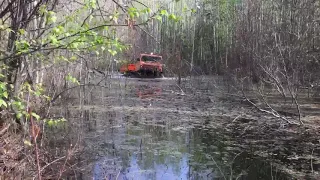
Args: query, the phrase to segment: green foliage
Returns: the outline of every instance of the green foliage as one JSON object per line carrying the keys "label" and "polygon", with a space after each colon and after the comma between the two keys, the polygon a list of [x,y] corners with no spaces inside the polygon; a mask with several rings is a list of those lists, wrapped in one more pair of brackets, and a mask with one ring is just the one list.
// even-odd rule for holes
{"label": "green foliage", "polygon": [[68,121],[64,118],[51,119],[53,118],[50,119],[45,119],[43,120],[45,124],[46,124],[50,127],[54,127],[64,123]]}
{"label": "green foliage", "polygon": [[25,103],[19,98],[15,98],[17,99],[13,101],[12,104],[13,108],[16,109],[16,117],[17,119],[21,119],[23,116],[27,114],[26,110],[26,106],[24,105]]}
{"label": "green foliage", "polygon": [[12,32],[14,31],[11,29],[9,24],[8,23],[4,23],[2,19],[0,19],[0,33],[2,31],[6,31],[7,33]]}
{"label": "green foliage", "polygon": [[78,85],[80,85],[80,82],[74,77],[69,73],[68,74],[66,77],[66,80]]}
{"label": "green foliage", "polygon": [[18,31],[20,35],[25,35],[26,31],[23,29],[19,29]]}
{"label": "green foliage", "polygon": [[97,4],[96,0],[85,0],[85,8],[88,9],[97,9]]}
{"label": "green foliage", "polygon": [[138,9],[133,7],[129,7],[131,8],[128,8],[128,13],[131,19],[134,19],[135,17],[139,17],[140,14],[139,13]]}
{"label": "green foliage", "polygon": [[171,14],[168,16],[169,20],[174,20],[172,21],[177,22],[182,19],[180,18],[182,17],[177,17],[176,15],[172,14]]}
{"label": "green foliage", "polygon": [[168,10],[164,10],[164,9],[160,11],[160,15],[163,16],[168,16],[169,15],[167,11]]}
{"label": "green foliage", "polygon": [[[34,99],[34,97],[35,97],[49,101],[50,99],[49,97],[44,94],[45,90],[41,84],[37,84],[33,87],[29,84],[28,83],[24,83],[21,88],[19,92],[18,96],[12,97],[8,97],[6,101],[5,102],[12,107],[15,111],[15,115],[17,119],[21,119],[24,118],[29,121],[31,117],[35,118],[38,122],[42,119],[41,118],[37,113],[33,112],[28,112],[27,107],[30,107],[31,103],[27,100],[30,99]],[[25,95],[26,95],[30,98],[25,99]]]}
{"label": "green foliage", "polygon": [[162,22],[162,16],[158,15],[157,14],[154,18],[161,22]]}
{"label": "green foliage", "polygon": [[55,23],[57,19],[55,12],[51,11],[47,11],[46,18],[46,23],[49,24]]}
{"label": "green foliage", "polygon": [[[7,87],[7,83],[5,82],[0,82],[0,108],[4,108],[3,107],[7,108],[8,106],[8,105],[5,99],[8,99],[8,93],[6,85]],[[3,76],[2,73],[1,75]]]}
{"label": "green foliage", "polygon": [[32,143],[28,140],[24,140],[24,144],[28,146],[32,146]]}
{"label": "green foliage", "polygon": [[18,54],[23,53],[25,53],[29,51],[30,46],[29,42],[26,41],[26,40],[22,40],[20,41],[16,41],[15,43],[18,53]]}
{"label": "green foliage", "polygon": [[[52,9],[49,4],[44,4],[39,7],[35,13],[43,17],[41,21],[41,26],[44,25],[46,27],[37,27],[41,33],[42,29],[47,29],[36,39],[38,31],[29,31],[30,24],[26,29],[11,30],[9,25],[0,20],[0,31],[16,33],[17,39],[14,43],[15,49],[14,56],[20,55],[28,57],[27,63],[35,59],[46,63],[73,62],[77,60],[76,56],[63,55],[59,53],[52,60],[46,56],[48,51],[56,52],[62,49],[69,52],[88,53],[94,52],[96,56],[100,56],[108,54],[114,56],[127,49],[129,46],[117,38],[117,29],[108,27],[118,23],[121,12],[117,11],[111,12],[109,18],[101,18],[91,13],[98,8],[97,0],[84,0],[84,4],[77,7],[70,14],[64,15],[60,15],[56,9]],[[34,112],[27,113],[27,109],[33,103],[30,99],[34,100],[49,101],[51,98],[45,95],[45,90],[41,84],[34,84],[32,85],[27,83],[23,84],[17,89],[10,84],[11,89],[6,82],[0,82],[0,107],[9,109],[9,107],[13,109],[17,119],[29,119],[32,117],[38,120],[42,120],[40,116]],[[142,15],[147,22],[152,10],[147,7],[139,8],[129,7],[126,12],[131,20],[141,21]],[[180,18],[174,14],[170,14],[165,10],[161,10],[161,13],[151,17],[162,21],[162,17],[166,17],[171,20],[176,21]],[[65,78],[69,82],[80,85],[79,81],[68,73]],[[52,124],[53,120],[47,120],[48,124]],[[2,73],[1,78],[6,78]],[[53,122],[59,122],[58,119]]]}
{"label": "green foliage", "polygon": [[141,9],[143,10],[139,11],[145,14],[147,14],[151,12],[151,9],[149,8],[144,8],[146,9]]}
{"label": "green foliage", "polygon": [[109,51],[111,55],[115,56],[117,53],[117,51],[110,49],[108,49],[108,53]]}

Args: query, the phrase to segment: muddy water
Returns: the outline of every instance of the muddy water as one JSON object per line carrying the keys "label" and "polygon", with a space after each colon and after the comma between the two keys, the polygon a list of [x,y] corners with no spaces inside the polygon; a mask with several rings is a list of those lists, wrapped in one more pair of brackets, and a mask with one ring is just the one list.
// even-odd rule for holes
{"label": "muddy water", "polygon": [[[269,159],[256,153],[255,149],[242,145],[226,127],[239,115],[242,107],[236,107],[225,103],[216,95],[218,90],[215,86],[208,87],[207,81],[196,81],[192,83],[185,82],[180,88],[174,79],[142,79],[112,78],[100,83],[101,87],[89,87],[84,90],[75,90],[70,93],[76,97],[80,93],[86,100],[71,99],[66,103],[62,104],[63,108],[55,111],[55,116],[63,116],[68,120],[68,124],[63,133],[67,130],[73,141],[79,137],[82,152],[78,162],[77,179],[93,179],[97,180],[104,179],[162,179],[166,180],[187,179],[290,179],[290,175],[284,172]],[[197,90],[192,86],[198,86]]]}

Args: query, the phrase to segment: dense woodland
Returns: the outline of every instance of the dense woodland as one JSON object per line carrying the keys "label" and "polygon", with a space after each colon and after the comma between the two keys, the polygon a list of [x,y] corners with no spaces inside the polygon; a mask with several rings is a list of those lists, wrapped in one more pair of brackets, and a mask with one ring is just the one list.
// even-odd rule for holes
{"label": "dense woodland", "polygon": [[[265,85],[274,88],[281,97],[291,99],[300,115],[298,95],[301,89],[306,88],[314,90],[313,96],[318,96],[320,59],[320,0],[314,0],[149,0],[4,0],[0,0],[0,64],[1,68],[0,97],[1,117],[0,124],[2,137],[12,127],[20,129],[21,134],[30,134],[33,138],[33,142],[25,141],[25,145],[36,142],[40,129],[35,125],[40,122],[53,122],[45,118],[48,114],[47,110],[62,92],[71,87],[88,85],[88,73],[98,70],[106,75],[116,71],[122,63],[132,60],[142,52],[153,52],[163,56],[166,64],[166,76],[176,76],[222,75],[237,83],[247,81],[258,87]],[[297,123],[303,124],[302,120]]]}

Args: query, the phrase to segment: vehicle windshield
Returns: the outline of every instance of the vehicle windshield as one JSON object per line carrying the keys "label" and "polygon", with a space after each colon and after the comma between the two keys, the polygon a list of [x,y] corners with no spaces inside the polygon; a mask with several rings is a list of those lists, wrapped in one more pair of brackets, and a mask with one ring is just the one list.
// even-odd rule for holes
{"label": "vehicle windshield", "polygon": [[147,56],[142,56],[141,60],[142,58],[142,61],[153,61],[154,62],[162,60],[161,59],[161,57]]}

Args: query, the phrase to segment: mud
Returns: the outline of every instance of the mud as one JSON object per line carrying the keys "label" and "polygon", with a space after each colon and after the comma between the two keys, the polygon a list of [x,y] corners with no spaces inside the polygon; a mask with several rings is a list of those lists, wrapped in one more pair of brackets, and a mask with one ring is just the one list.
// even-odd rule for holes
{"label": "mud", "polygon": [[[98,78],[91,83],[100,82],[99,86],[75,89],[68,93],[74,97],[66,102],[57,102],[52,111],[52,117],[65,117],[69,122],[63,127],[48,131],[48,137],[58,137],[51,141],[56,145],[62,137],[66,137],[71,142],[81,137],[80,145],[82,153],[78,160],[77,169],[71,176],[75,176],[79,179],[211,179],[319,179],[319,127],[315,125],[318,120],[317,108],[309,109],[307,104],[301,105],[311,112],[312,116],[304,115],[305,126],[291,125],[275,117],[262,113],[238,96],[230,96],[230,88],[226,86],[222,79],[217,77],[203,77],[184,79],[179,87],[175,78],[148,79],[112,77],[101,82]],[[84,97],[79,100],[78,96]]]}

